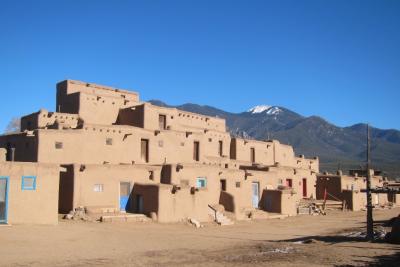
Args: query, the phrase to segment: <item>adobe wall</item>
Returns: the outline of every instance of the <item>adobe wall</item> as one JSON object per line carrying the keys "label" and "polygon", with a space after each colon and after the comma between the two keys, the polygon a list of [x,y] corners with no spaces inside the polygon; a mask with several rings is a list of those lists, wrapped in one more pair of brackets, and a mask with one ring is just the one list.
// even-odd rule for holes
{"label": "adobe wall", "polygon": [[[24,132],[26,133],[21,133],[2,135],[0,137],[0,147],[6,149],[7,153],[11,153],[9,148],[15,148],[14,153],[14,160],[22,162],[37,162],[38,156],[37,157],[38,145],[38,140],[37,135],[33,132]],[[10,155],[7,156],[10,157]]]}
{"label": "adobe wall", "polygon": [[111,125],[116,123],[120,109],[139,104],[139,97],[137,93],[105,86],[69,80],[57,83],[57,90],[56,111],[64,113],[78,114],[85,123]]}
{"label": "adobe wall", "polygon": [[[157,185],[160,181],[161,166],[135,165],[99,165],[87,164],[85,165],[75,164],[73,170],[74,174],[73,177],[74,181],[73,204],[74,208],[81,206],[89,207],[111,207],[119,211],[120,182],[130,182],[131,190],[135,190],[136,184]],[[95,191],[95,185],[98,185],[101,184],[103,188],[102,192]],[[157,199],[153,200],[149,198],[145,200],[146,205],[153,205],[148,203],[148,201],[157,201]],[[134,212],[133,202],[131,200],[131,206],[129,211]]]}
{"label": "adobe wall", "polygon": [[118,123],[119,122],[120,124],[141,127],[151,130],[164,130],[159,128],[159,116],[164,115],[166,119],[166,129],[178,131],[185,131],[204,132],[204,130],[211,130],[216,132],[225,133],[226,129],[225,120],[220,118],[212,117],[184,111],[173,108],[155,106],[149,103],[145,103],[132,107],[120,110]]}
{"label": "adobe wall", "polygon": [[[0,176],[5,177],[9,177],[8,204],[8,224],[58,224],[58,190],[60,169],[58,165],[48,164],[13,162],[0,162]],[[36,190],[22,190],[22,176],[36,176]]]}
{"label": "adobe wall", "polygon": [[79,120],[79,115],[75,114],[63,113],[53,112],[49,112],[43,109],[38,112],[25,116],[21,118],[21,131],[29,130],[29,131],[37,129],[51,128],[55,128],[57,126],[62,129],[63,128],[77,128]]}
{"label": "adobe wall", "polygon": [[[248,177],[249,181],[258,182],[261,190],[274,190],[283,188],[287,187],[286,184],[286,179],[292,179],[292,185],[291,189],[296,193],[294,199],[297,201],[303,198],[315,198],[316,194],[316,190],[315,186],[316,182],[316,174],[310,171],[298,169],[270,167],[268,171],[262,171],[248,170],[247,172],[252,175]],[[303,181],[304,177],[306,180],[307,195],[303,197]],[[260,207],[264,208],[264,199],[261,199]]]}
{"label": "adobe wall", "polygon": [[232,159],[240,161],[246,162],[251,165],[251,148],[254,148],[255,154],[255,162],[253,162],[257,164],[270,165],[274,165],[275,163],[274,142],[264,142],[253,140],[249,140],[237,138],[232,138],[231,142],[234,143],[230,146],[236,151],[233,154]]}
{"label": "adobe wall", "polygon": [[264,194],[265,201],[264,210],[274,213],[278,213],[291,216],[297,215],[296,194],[293,190],[288,189],[284,190],[264,190],[263,194]]}
{"label": "adobe wall", "polygon": [[172,194],[172,185],[160,185],[159,190],[159,197],[158,201],[159,207],[158,218],[158,222],[166,223],[183,221],[189,218],[193,218],[201,222],[207,222],[212,220],[208,213],[209,193],[210,188],[201,189],[197,191],[192,191],[189,187],[185,187],[179,190]]}
{"label": "adobe wall", "polygon": [[[202,163],[206,163],[217,160],[226,161],[227,157],[220,157],[218,140],[228,140],[226,135],[219,133],[208,132],[207,134],[201,134],[195,133],[188,135],[184,132],[163,131],[159,133],[138,128],[134,128],[126,126],[110,126],[110,127],[91,125],[85,125],[82,129],[68,130],[39,130],[37,134],[40,141],[38,148],[38,162],[45,162],[66,164],[77,163],[95,163],[99,164],[105,162],[118,164],[119,163],[147,163],[142,159],[140,145],[141,139],[145,139],[149,140],[149,163],[155,164],[172,163],[191,163],[195,162]],[[199,161],[195,161],[193,157],[193,147],[195,141],[200,142],[200,156]],[[228,153],[229,146],[228,141],[224,141],[224,154]],[[62,144],[62,148],[57,150],[56,146],[57,142]],[[113,144],[107,144],[107,139],[111,139]]]}

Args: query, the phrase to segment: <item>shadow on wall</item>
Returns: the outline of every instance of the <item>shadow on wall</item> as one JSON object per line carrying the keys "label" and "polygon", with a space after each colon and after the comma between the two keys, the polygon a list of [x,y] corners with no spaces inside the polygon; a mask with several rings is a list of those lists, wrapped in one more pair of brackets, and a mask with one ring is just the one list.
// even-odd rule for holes
{"label": "shadow on wall", "polygon": [[159,196],[158,198],[159,187],[156,185],[151,185],[135,184],[129,198],[128,205],[128,212],[145,214],[150,217],[152,212],[157,213],[159,208],[158,203]]}
{"label": "shadow on wall", "polygon": [[226,211],[230,212],[234,212],[235,209],[234,198],[232,195],[224,191],[221,191],[219,200],[219,204],[223,205]]}

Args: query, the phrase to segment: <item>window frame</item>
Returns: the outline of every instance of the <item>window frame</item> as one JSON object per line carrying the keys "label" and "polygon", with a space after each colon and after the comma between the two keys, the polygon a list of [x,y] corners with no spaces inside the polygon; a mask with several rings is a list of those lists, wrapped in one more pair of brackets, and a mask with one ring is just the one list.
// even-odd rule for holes
{"label": "window frame", "polygon": [[[196,188],[199,189],[203,189],[207,188],[207,177],[197,177],[196,180]],[[200,181],[204,181],[204,185],[200,186],[198,186]]]}
{"label": "window frame", "polygon": [[[104,192],[104,184],[97,183],[93,185],[93,192],[97,193],[101,193]],[[96,188],[100,189],[102,190],[96,190]]]}
{"label": "window frame", "polygon": [[[37,186],[36,185],[37,176],[28,175],[26,176],[22,176],[21,183],[21,190],[24,191],[36,191]],[[32,187],[27,187],[25,183],[25,179],[33,179],[33,182]]]}

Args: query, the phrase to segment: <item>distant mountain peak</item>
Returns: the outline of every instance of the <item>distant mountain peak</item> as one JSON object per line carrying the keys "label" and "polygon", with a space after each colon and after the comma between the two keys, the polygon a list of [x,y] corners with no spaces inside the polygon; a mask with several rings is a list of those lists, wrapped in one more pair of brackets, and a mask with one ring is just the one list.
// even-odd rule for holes
{"label": "distant mountain peak", "polygon": [[280,107],[265,105],[258,105],[248,110],[247,112],[249,112],[253,114],[265,113],[269,115],[277,115],[282,112],[282,109],[278,108]]}

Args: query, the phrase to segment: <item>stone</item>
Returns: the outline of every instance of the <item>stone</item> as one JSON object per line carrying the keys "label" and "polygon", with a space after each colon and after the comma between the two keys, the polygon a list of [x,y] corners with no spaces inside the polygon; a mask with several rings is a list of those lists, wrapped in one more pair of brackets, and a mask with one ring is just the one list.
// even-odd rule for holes
{"label": "stone", "polygon": [[201,226],[200,222],[195,219],[191,218],[189,218],[189,222],[197,228],[200,228]]}

